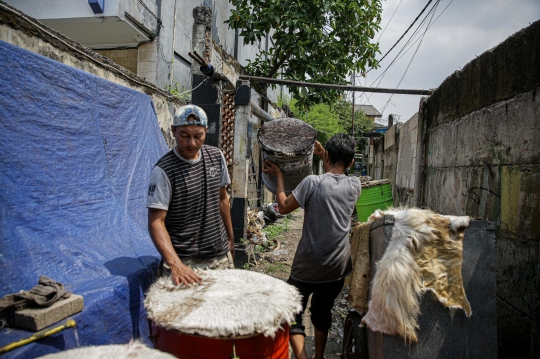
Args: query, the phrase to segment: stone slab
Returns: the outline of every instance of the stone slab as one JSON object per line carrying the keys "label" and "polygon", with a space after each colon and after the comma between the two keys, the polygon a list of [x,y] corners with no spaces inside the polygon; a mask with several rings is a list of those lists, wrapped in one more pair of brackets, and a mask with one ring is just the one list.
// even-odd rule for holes
{"label": "stone slab", "polygon": [[27,309],[15,312],[14,315],[14,327],[37,331],[62,320],[76,313],[81,312],[84,308],[84,300],[82,296],[73,294],[73,295],[66,299],[58,302],[47,308]]}

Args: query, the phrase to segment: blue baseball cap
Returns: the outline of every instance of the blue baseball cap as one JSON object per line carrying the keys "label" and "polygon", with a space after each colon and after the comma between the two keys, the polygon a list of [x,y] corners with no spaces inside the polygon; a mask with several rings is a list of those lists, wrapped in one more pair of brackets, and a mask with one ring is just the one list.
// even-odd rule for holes
{"label": "blue baseball cap", "polygon": [[207,116],[203,109],[198,106],[194,105],[187,105],[181,107],[176,113],[173,120],[173,126],[196,125],[207,127],[208,119],[207,121]]}

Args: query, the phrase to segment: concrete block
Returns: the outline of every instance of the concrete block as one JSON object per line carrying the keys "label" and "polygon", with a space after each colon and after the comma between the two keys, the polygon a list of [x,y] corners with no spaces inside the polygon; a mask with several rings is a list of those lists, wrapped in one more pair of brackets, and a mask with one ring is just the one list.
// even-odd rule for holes
{"label": "concrete block", "polygon": [[415,128],[410,131],[410,139],[411,143],[417,143],[418,129],[416,126]]}
{"label": "concrete block", "polygon": [[140,61],[138,65],[138,70],[140,74],[140,76],[145,77],[145,75],[144,74],[148,72],[155,72],[157,68],[156,63],[157,62],[144,62]]}
{"label": "concrete block", "polygon": [[46,308],[28,309],[18,311],[14,313],[14,327],[37,331],[64,319],[76,313],[81,312],[84,308],[84,300],[82,296],[73,294],[72,296],[64,300],[57,302],[51,306]]}
{"label": "concrete block", "polygon": [[411,117],[407,123],[409,123],[409,130],[413,131],[412,130],[418,127],[418,113],[417,113]]}
{"label": "concrete block", "polygon": [[157,72],[155,71],[141,72],[139,67],[138,72],[138,76],[144,77],[143,78],[147,81],[153,83],[155,83],[157,76]]}
{"label": "concrete block", "polygon": [[96,50],[94,51],[110,59],[111,57],[111,50]]}
{"label": "concrete block", "polygon": [[132,49],[128,49],[127,52],[127,56],[130,58],[137,58],[138,56],[138,49],[136,48]]}
{"label": "concrete block", "polygon": [[127,50],[111,50],[111,55],[113,58],[116,57],[127,57],[128,54]]}
{"label": "concrete block", "polygon": [[157,53],[154,51],[140,51],[138,54],[139,61],[144,62],[156,62],[157,60]]}

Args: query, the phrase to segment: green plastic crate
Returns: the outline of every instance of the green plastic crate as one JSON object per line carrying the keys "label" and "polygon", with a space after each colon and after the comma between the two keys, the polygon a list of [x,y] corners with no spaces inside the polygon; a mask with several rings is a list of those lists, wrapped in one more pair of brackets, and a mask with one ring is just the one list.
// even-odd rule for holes
{"label": "green plastic crate", "polygon": [[379,209],[383,210],[393,206],[392,188],[390,183],[380,185],[376,185],[372,187],[362,189],[360,197],[356,203],[356,208],[359,222],[367,222],[368,218],[375,210]]}

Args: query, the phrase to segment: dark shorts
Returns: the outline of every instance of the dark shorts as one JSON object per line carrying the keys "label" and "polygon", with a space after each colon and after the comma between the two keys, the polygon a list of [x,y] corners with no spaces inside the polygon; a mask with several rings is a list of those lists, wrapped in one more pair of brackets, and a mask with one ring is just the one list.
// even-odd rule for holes
{"label": "dark shorts", "polygon": [[320,283],[305,283],[289,278],[287,283],[295,286],[299,291],[302,297],[302,311],[296,315],[294,324],[292,322],[290,334],[301,334],[305,336],[305,327],[302,323],[302,318],[303,314],[306,309],[309,297],[312,293],[310,312],[310,317],[314,327],[321,331],[326,332],[330,329],[332,322],[332,317],[331,310],[334,304],[334,301],[341,291],[344,284],[344,278],[334,282]]}

